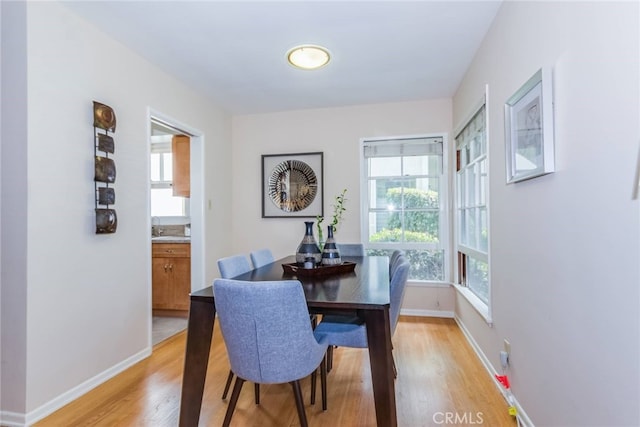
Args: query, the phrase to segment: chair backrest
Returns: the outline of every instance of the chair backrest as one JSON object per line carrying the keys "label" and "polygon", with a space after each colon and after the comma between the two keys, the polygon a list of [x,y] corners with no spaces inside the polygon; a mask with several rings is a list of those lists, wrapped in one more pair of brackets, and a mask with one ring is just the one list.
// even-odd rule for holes
{"label": "chair backrest", "polygon": [[394,272],[398,265],[398,258],[401,256],[405,256],[405,255],[404,251],[400,250],[394,250],[390,258],[389,265],[389,274],[390,278],[392,277]]}
{"label": "chair backrest", "polygon": [[364,244],[360,243],[335,243],[341,257],[344,256],[365,256]]}
{"label": "chair backrest", "polygon": [[314,337],[309,318],[309,314],[302,286],[297,280],[255,282],[223,279],[216,279],[213,286],[217,313],[221,330],[226,346],[232,371],[241,378],[258,383],[281,383],[293,381],[309,374],[317,368],[327,348],[327,343],[319,344]]}
{"label": "chair backrest", "polygon": [[410,264],[404,256],[399,256],[399,262],[391,278],[390,283],[390,313],[389,313],[391,325],[391,334],[393,335],[399,318],[402,301],[408,278],[410,268]]}
{"label": "chair backrest", "polygon": [[253,251],[250,254],[251,261],[253,265],[253,268],[258,268],[264,265],[271,263],[275,261],[274,257],[270,249],[267,248]]}
{"label": "chair backrest", "polygon": [[239,275],[247,272],[251,270],[251,267],[247,258],[243,255],[236,255],[232,256],[219,259],[217,262],[218,267],[221,277],[227,279],[235,277]]}

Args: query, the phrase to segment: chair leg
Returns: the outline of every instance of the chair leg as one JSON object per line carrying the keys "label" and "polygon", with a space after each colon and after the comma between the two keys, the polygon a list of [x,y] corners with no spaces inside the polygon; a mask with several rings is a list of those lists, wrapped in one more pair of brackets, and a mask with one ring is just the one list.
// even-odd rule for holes
{"label": "chair leg", "polygon": [[258,405],[260,404],[260,385],[257,383],[255,383],[254,386],[255,404]]}
{"label": "chair leg", "polygon": [[234,375],[233,371],[229,370],[229,373],[226,382],[222,397],[223,400],[226,399],[230,386],[234,377]]}
{"label": "chair leg", "polygon": [[393,369],[394,379],[397,379],[397,370],[395,362],[395,357],[394,359],[393,352],[394,349],[393,342],[391,346],[392,350],[392,365]]}
{"label": "chair leg", "polygon": [[298,411],[299,419],[301,427],[308,427],[308,425],[305,411],[304,406],[299,380],[289,382],[292,386],[296,402],[296,406]]}
{"label": "chair leg", "polygon": [[327,349],[327,359],[326,363],[327,367],[327,372],[329,372],[332,370],[333,354],[333,346],[331,345],[329,345]]}
{"label": "chair leg", "polygon": [[312,372],[311,377],[311,387],[310,404],[315,404],[316,390],[316,385],[317,369]]}
{"label": "chair leg", "polygon": [[395,380],[397,377],[397,370],[394,357],[393,358],[393,353],[392,356],[392,362],[394,378]]}
{"label": "chair leg", "polygon": [[232,393],[230,402],[226,412],[224,421],[223,422],[223,427],[228,427],[229,425],[239,397],[241,389],[245,381],[245,380],[237,376]]}
{"label": "chair leg", "polygon": [[[322,403],[323,411],[327,411],[327,366],[326,353],[321,363],[321,385],[322,399]],[[315,392],[315,387],[314,390]]]}

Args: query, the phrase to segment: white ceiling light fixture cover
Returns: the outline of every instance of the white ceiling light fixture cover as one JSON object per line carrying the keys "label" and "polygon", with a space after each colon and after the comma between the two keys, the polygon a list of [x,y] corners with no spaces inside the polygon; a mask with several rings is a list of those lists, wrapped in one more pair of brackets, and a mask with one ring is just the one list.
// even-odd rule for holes
{"label": "white ceiling light fixture cover", "polygon": [[311,70],[323,67],[330,61],[330,54],[327,48],[316,45],[301,45],[290,49],[287,53],[287,60],[294,67],[307,70]]}

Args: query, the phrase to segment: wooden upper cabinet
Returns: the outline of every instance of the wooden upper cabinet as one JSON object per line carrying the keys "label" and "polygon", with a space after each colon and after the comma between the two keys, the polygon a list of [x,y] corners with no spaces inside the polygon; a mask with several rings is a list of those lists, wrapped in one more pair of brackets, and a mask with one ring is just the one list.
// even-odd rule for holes
{"label": "wooden upper cabinet", "polygon": [[173,196],[190,197],[190,138],[185,135],[174,135],[172,139],[173,176]]}

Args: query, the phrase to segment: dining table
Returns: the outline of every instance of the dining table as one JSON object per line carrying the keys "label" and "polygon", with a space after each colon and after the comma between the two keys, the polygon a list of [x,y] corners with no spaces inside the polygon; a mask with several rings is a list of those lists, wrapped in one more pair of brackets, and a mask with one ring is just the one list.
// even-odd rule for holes
{"label": "dining table", "polygon": [[[328,274],[330,270],[302,271],[290,267],[295,265],[295,256],[289,256],[232,278],[238,280],[259,282],[291,279],[300,281],[303,288],[310,314],[346,314],[359,316],[366,324],[373,393],[377,425],[387,427],[397,426],[391,335],[389,315],[390,300],[389,287],[389,258],[384,256],[342,257],[343,264],[354,263],[351,270]],[[213,334],[215,315],[215,299],[212,286],[190,293],[190,306],[180,407],[179,423],[180,427],[193,427],[198,426]]]}

